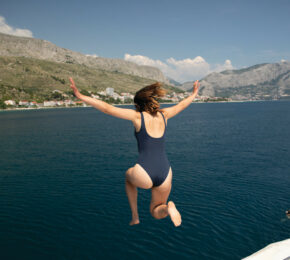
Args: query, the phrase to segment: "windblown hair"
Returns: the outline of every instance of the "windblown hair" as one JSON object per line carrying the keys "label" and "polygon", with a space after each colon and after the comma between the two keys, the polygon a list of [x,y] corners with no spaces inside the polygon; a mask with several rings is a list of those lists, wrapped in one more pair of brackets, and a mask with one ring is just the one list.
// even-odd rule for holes
{"label": "windblown hair", "polygon": [[149,113],[154,116],[156,115],[160,108],[160,105],[158,101],[161,97],[165,96],[167,92],[166,90],[162,88],[162,84],[159,82],[157,82],[153,84],[145,87],[136,92],[134,99],[135,107],[136,107],[136,111],[140,112],[145,111]]}

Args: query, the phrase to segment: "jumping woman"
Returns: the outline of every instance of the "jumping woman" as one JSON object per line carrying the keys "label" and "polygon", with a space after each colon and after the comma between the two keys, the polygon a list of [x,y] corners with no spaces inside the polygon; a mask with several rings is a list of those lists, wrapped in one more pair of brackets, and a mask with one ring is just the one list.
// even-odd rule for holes
{"label": "jumping woman", "polygon": [[132,121],[135,128],[134,134],[137,140],[139,156],[135,165],[127,170],[125,176],[125,187],[132,213],[132,218],[129,225],[140,224],[137,206],[137,188],[147,189],[151,189],[152,196],[150,206],[150,212],[153,217],[157,219],[163,219],[169,215],[174,225],[181,226],[181,216],[172,200],[167,203],[172,184],[172,170],[165,151],[165,137],[167,125],[167,120],[175,116],[191,104],[197,95],[200,83],[195,81],[192,94],[177,104],[173,106],[161,109],[158,100],[166,94],[166,90],[162,88],[160,82],[144,87],[135,93],[134,102],[136,110],[116,107],[105,102],[82,94],[79,92],[72,78],[70,78],[71,86],[75,96],[79,99],[92,106],[104,113],[123,119]]}

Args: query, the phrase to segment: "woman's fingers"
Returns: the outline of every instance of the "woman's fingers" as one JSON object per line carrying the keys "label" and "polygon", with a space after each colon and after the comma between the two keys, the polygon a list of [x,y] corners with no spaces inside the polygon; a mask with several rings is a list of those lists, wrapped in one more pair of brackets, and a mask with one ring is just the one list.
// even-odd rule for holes
{"label": "woman's fingers", "polygon": [[70,86],[74,93],[74,96],[78,97],[79,93],[79,92],[76,86],[75,85],[74,81],[70,76],[69,79],[71,83],[71,85]]}
{"label": "woman's fingers", "polygon": [[76,90],[77,89],[74,82],[72,78],[70,77],[69,79],[71,83],[70,87],[74,90]]}
{"label": "woman's fingers", "polygon": [[76,88],[74,80],[70,77],[71,87]]}
{"label": "woman's fingers", "polygon": [[70,86],[75,86],[75,84],[72,78],[70,77],[69,79],[72,85]]}
{"label": "woman's fingers", "polygon": [[198,80],[197,79],[194,83],[194,87],[197,88],[201,85],[200,84]]}
{"label": "woman's fingers", "polygon": [[197,93],[199,88],[200,84],[198,80],[197,79],[194,83],[194,91],[193,89],[194,93]]}

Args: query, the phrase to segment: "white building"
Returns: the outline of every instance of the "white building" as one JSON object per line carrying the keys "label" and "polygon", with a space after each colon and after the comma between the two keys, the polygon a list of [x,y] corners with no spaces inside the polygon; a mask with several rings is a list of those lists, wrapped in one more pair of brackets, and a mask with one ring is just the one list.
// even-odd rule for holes
{"label": "white building", "polygon": [[54,101],[44,101],[44,107],[56,106],[56,102]]}
{"label": "white building", "polygon": [[32,101],[28,104],[31,106],[36,106],[37,104],[37,102],[36,101]]}
{"label": "white building", "polygon": [[98,95],[91,94],[91,97],[98,99],[101,97]]}
{"label": "white building", "polygon": [[98,92],[97,93],[101,95],[106,95],[106,92],[102,91]]}
{"label": "white building", "polygon": [[55,103],[59,106],[65,105],[64,104],[64,102],[62,101],[58,101]]}
{"label": "white building", "polygon": [[116,101],[119,97],[120,100],[121,96],[117,93],[114,93],[113,96],[113,97]]}
{"label": "white building", "polygon": [[19,105],[29,105],[29,102],[25,100],[21,100],[23,101],[19,101]]}
{"label": "white building", "polygon": [[114,95],[114,88],[106,88],[106,94],[112,96]]}
{"label": "white building", "polygon": [[75,102],[71,100],[65,100],[64,103],[66,106],[73,105]]}
{"label": "white building", "polygon": [[3,102],[7,105],[11,105],[15,106],[16,104],[17,103],[13,100],[6,100]]}
{"label": "white building", "polygon": [[134,99],[134,95],[133,95],[129,93],[122,92],[121,94],[124,98],[124,100],[130,99]]}

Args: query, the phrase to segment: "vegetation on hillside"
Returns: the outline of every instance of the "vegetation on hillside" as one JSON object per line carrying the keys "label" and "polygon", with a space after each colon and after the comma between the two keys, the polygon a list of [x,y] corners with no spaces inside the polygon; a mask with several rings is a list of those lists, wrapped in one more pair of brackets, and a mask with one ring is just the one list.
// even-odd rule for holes
{"label": "vegetation on hillside", "polygon": [[[73,77],[79,89],[85,94],[91,93],[95,94],[100,91],[104,91],[108,87],[112,87],[116,93],[127,92],[133,94],[139,89],[156,81],[137,76],[91,68],[84,65],[59,63],[31,58],[21,57],[7,57],[2,56],[0,59],[0,101],[11,99],[16,101],[23,100],[41,102],[55,98],[60,98],[59,94],[52,92],[57,89],[72,98],[72,92],[70,88],[69,77]],[[179,93],[184,91],[168,85],[164,85],[164,88],[168,90],[168,94],[173,92]]]}

